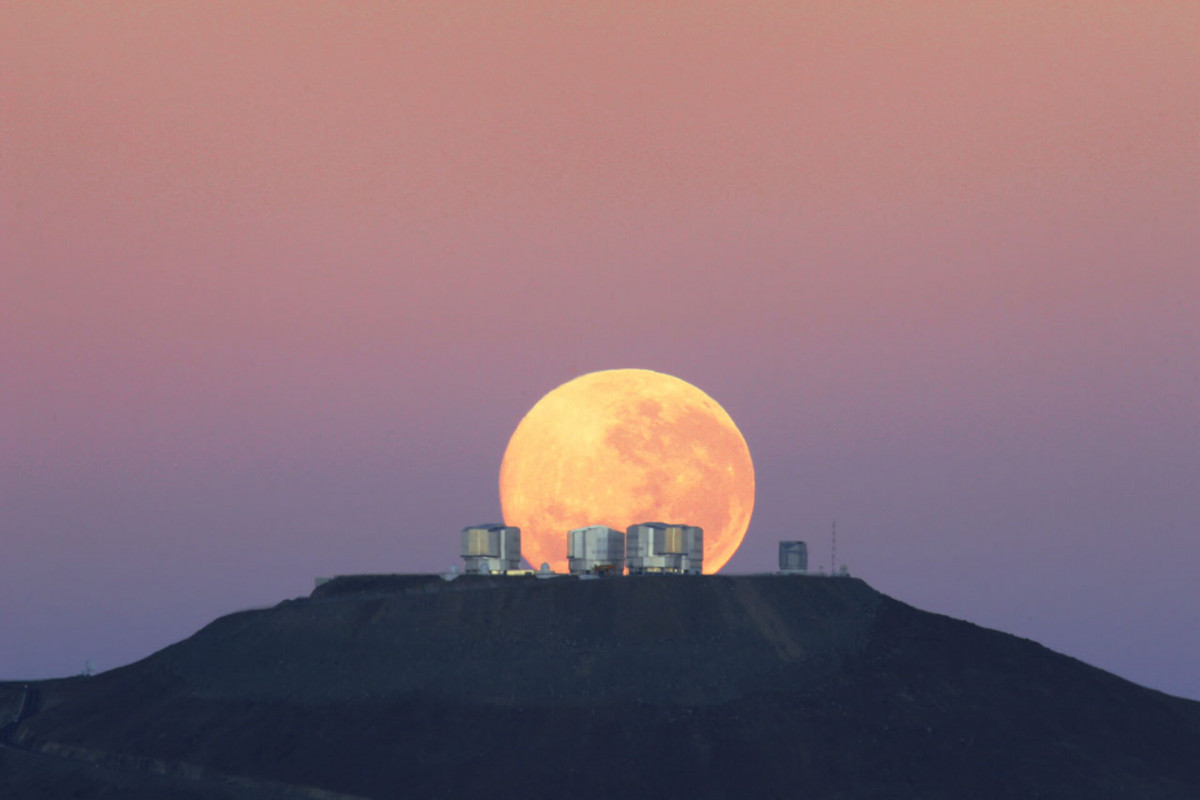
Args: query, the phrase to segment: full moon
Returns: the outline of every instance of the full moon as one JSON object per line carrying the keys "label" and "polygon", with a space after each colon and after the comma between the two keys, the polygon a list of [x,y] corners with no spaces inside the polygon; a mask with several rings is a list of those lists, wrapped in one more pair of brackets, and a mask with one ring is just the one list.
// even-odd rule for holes
{"label": "full moon", "polygon": [[755,493],[754,472],[748,446],[730,416],[717,402],[695,386],[670,375],[642,369],[622,369],[587,373],[556,388],[539,400],[516,427],[504,454],[498,480],[504,523],[521,527],[522,554],[533,567],[548,562],[555,571],[566,571],[567,531],[592,524],[621,529],[647,521],[697,525],[704,530],[704,573],[715,573],[727,563],[743,540],[752,515]]}

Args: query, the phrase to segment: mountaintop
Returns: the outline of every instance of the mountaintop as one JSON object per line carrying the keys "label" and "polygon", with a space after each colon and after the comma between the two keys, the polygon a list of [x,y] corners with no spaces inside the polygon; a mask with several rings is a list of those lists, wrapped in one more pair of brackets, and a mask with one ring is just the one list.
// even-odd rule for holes
{"label": "mountaintop", "polygon": [[383,575],[341,577],[273,608],[233,613],[140,662],[96,676],[0,686],[0,725],[0,770],[9,797],[437,797],[786,796],[900,798],[1029,797],[1200,798],[1200,704],[1149,690],[1023,639],[909,607],[852,578],[805,576],[649,576],[586,580],[532,577]]}

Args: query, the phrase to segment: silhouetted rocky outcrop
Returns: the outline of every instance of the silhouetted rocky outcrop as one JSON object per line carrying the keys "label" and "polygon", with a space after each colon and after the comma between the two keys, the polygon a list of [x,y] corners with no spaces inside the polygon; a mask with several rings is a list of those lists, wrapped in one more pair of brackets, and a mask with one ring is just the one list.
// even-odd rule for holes
{"label": "silhouetted rocky outcrop", "polygon": [[[1200,798],[1200,704],[1148,690],[1022,639],[911,608],[854,579],[769,576],[654,577],[589,580],[462,576],[449,583],[435,576],[359,576],[328,582],[308,597],[220,618],[192,637],[135,664],[96,677],[41,682],[39,708],[9,733],[10,748],[0,749],[0,772],[17,796],[144,797],[705,797],[956,798],[985,797]],[[19,706],[22,686],[0,686],[0,711]],[[69,793],[46,792],[57,781],[75,781]]]}

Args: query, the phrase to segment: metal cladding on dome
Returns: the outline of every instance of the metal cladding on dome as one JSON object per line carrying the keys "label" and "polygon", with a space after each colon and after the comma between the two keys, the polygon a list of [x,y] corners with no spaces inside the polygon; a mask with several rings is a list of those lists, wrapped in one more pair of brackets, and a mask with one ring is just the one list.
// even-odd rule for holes
{"label": "metal cladding on dome", "polygon": [[465,573],[472,574],[504,573],[519,570],[521,566],[521,541],[519,528],[496,523],[489,523],[465,527],[461,532],[461,553],[465,563]]}
{"label": "metal cladding on dome", "polygon": [[567,535],[568,566],[571,574],[621,574],[625,569],[626,537],[622,531],[600,525],[595,525],[570,530]]}
{"label": "metal cladding on dome", "polygon": [[627,533],[626,558],[630,574],[663,573],[702,574],[703,560],[703,530],[696,526],[648,522],[629,527]]}

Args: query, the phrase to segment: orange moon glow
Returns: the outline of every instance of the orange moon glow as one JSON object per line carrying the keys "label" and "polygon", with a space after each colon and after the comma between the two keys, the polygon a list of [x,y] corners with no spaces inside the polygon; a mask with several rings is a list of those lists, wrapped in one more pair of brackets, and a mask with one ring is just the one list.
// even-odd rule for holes
{"label": "orange moon glow", "polygon": [[698,525],[704,529],[704,574],[721,570],[741,544],[750,522],[755,496],[754,470],[747,444],[731,418],[718,403],[693,385],[669,375],[642,369],[623,369],[588,373],[559,386],[540,399],[519,423],[505,451],[498,480],[504,523],[521,527],[522,555],[535,567],[547,561],[555,571],[566,572],[567,531],[589,525],[605,525],[620,530],[645,521]]}

